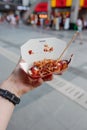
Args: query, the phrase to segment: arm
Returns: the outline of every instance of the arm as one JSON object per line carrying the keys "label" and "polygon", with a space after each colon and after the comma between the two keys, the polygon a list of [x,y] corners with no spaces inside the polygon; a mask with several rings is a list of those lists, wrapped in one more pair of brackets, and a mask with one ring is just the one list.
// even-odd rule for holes
{"label": "arm", "polygon": [[[20,98],[22,95],[39,86],[44,82],[42,81],[47,81],[52,79],[52,75],[48,76],[50,77],[44,77],[46,78],[42,79],[41,78],[37,80],[36,79],[34,80],[28,77],[26,73],[25,74],[21,68],[20,68],[19,64],[18,64],[15,69],[12,73],[8,78],[8,79],[3,82],[0,86],[1,89],[7,90],[12,93],[16,95],[16,96]],[[11,102],[9,100],[5,99],[4,98],[0,96],[0,130],[6,130],[8,123],[12,115],[13,111],[15,107],[15,105]]]}
{"label": "arm", "polygon": [[15,106],[7,100],[3,99],[5,98],[0,97],[0,130],[5,130],[9,121],[12,114]]}

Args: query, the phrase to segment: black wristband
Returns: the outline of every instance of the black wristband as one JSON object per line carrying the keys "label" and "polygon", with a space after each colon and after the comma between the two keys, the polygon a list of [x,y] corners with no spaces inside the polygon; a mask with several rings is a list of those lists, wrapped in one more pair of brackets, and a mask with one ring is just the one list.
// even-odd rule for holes
{"label": "black wristband", "polygon": [[20,103],[20,98],[19,98],[14,94],[8,91],[9,90],[0,89],[0,96],[1,96],[6,99],[13,103],[15,105]]}

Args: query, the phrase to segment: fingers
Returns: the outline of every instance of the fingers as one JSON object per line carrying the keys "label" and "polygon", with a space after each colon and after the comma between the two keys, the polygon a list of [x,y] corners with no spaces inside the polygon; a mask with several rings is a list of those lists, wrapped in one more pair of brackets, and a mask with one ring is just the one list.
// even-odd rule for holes
{"label": "fingers", "polygon": [[42,78],[44,82],[45,81],[49,81],[53,79],[53,75],[51,74],[49,75],[48,75]]}
{"label": "fingers", "polygon": [[36,79],[32,79],[31,77],[28,77],[29,81],[29,84],[33,86],[33,87],[37,87],[41,85],[42,85],[43,81],[44,80],[40,78]]}
{"label": "fingers", "polygon": [[51,81],[53,79],[53,75],[52,74],[45,76],[46,77],[35,79],[30,78],[32,77],[27,78],[29,79],[29,85],[30,83],[33,87],[37,87],[41,85],[46,81]]}

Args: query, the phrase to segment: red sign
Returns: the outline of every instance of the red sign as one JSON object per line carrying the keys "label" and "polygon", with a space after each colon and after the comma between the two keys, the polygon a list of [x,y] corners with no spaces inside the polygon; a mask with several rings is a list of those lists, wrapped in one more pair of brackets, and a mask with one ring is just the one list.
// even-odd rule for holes
{"label": "red sign", "polygon": [[56,7],[65,7],[66,5],[66,0],[56,0]]}
{"label": "red sign", "polygon": [[84,0],[84,3],[83,7],[87,7],[87,0]]}
{"label": "red sign", "polygon": [[48,3],[46,2],[41,2],[37,4],[34,10],[36,12],[47,12],[48,10]]}

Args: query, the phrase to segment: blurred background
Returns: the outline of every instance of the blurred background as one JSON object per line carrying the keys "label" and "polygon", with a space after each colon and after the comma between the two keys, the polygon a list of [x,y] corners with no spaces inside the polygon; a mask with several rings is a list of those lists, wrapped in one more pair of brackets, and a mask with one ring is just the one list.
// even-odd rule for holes
{"label": "blurred background", "polygon": [[54,79],[50,82],[46,82],[40,87],[30,92],[22,97],[21,103],[17,106],[15,110],[8,126],[7,130],[53,130],[87,130],[87,59],[87,18],[87,0],[0,0],[0,83],[8,77],[15,67],[18,62],[19,58],[21,54],[20,50],[22,45],[31,39],[40,38],[55,37],[65,41],[68,44],[74,34],[78,31],[79,33],[78,37],[74,40],[67,50],[67,54],[66,59],[69,58],[72,53],[73,55],[72,60],[67,71],[62,74],[64,75],[54,75]]}
{"label": "blurred background", "polygon": [[[68,19],[70,26],[69,25],[68,29],[77,29],[77,25],[76,25],[78,17],[79,18],[82,20],[83,24],[83,26],[86,26],[87,20],[87,1],[85,0],[59,0],[61,1],[57,0],[0,0],[0,21],[2,21],[5,19],[3,18],[8,18],[7,16],[14,14],[16,16],[14,17],[18,16],[17,18],[20,17],[23,22],[27,24],[32,24],[32,21],[34,22],[35,21],[33,24],[40,25],[41,25],[43,22],[44,26],[49,26],[45,24],[49,24],[50,27],[54,26],[54,29],[60,29],[61,28],[61,25],[65,24],[67,20],[66,19],[67,17],[70,18],[70,22]],[[57,18],[57,25],[58,23],[60,24],[56,26],[60,26],[60,28],[59,27],[55,28],[56,25],[54,25],[52,24],[56,24],[56,20]],[[58,20],[59,17],[59,21]],[[55,23],[54,22],[55,20]]]}

